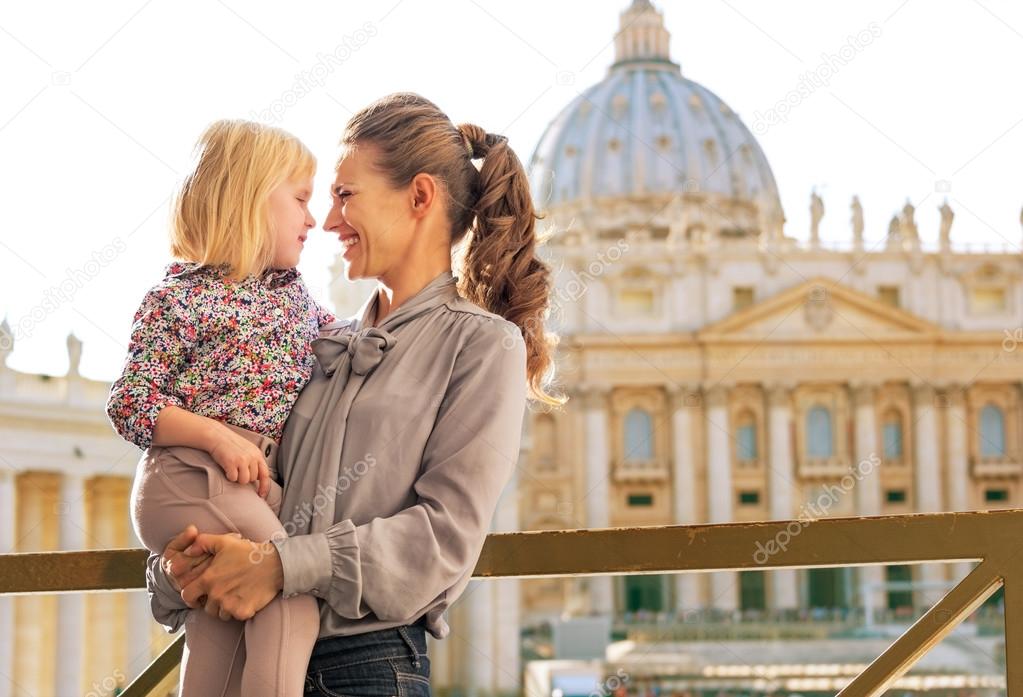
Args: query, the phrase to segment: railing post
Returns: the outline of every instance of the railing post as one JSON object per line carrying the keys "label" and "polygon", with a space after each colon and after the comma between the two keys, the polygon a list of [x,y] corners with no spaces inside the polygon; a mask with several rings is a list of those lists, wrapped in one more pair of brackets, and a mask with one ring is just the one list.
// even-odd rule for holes
{"label": "railing post", "polygon": [[1003,595],[1006,668],[1006,688],[1008,697],[1023,697],[1023,663],[1020,659],[1023,654],[1023,559],[1015,555],[1008,563],[1004,581],[1004,591]]}

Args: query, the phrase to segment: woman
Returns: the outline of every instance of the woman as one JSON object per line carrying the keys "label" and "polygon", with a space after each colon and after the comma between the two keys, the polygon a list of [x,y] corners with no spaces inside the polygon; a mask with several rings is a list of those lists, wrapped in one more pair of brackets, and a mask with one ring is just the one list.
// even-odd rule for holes
{"label": "woman", "polygon": [[[338,234],[344,245],[347,278],[378,278],[378,288],[354,317],[332,324],[313,345],[319,364],[289,417],[278,455],[284,490],[280,518],[288,535],[261,546],[234,535],[198,534],[192,525],[149,562],[150,587],[157,615],[172,628],[187,605],[224,619],[247,619],[283,591],[284,598],[308,592],[322,600],[320,633],[309,664],[307,687],[310,694],[429,695],[425,630],[440,640],[450,631],[442,615],[467,586],[501,493],[517,460],[526,397],[552,405],[565,402],[544,392],[544,384],[552,370],[552,339],[543,331],[551,283],[549,268],[536,257],[535,216],[524,169],[504,138],[467,124],[456,127],[431,101],[403,92],[383,98],[354,116],[346,127],[325,230]],[[460,277],[452,274],[452,248],[469,234]]]}

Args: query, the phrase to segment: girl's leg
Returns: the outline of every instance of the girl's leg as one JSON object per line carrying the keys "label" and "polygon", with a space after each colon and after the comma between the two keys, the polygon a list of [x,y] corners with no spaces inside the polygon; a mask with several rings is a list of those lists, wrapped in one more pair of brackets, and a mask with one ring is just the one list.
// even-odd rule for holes
{"label": "girl's leg", "polygon": [[[319,607],[316,597],[309,595],[301,595],[286,599],[279,595],[246,623],[244,632],[246,660],[242,678],[242,691],[246,697],[299,697],[304,694],[306,670],[311,652],[319,631]],[[250,488],[244,491],[228,486],[222,495],[215,497],[212,501],[224,515],[234,522],[243,536],[251,540],[265,541],[285,533],[282,524],[266,504],[260,505],[258,495]],[[267,543],[254,554],[273,551],[273,546]]]}
{"label": "girl's leg", "polygon": [[[219,466],[204,452],[189,448],[174,447],[166,449],[156,460],[152,479],[159,479],[162,483],[160,489],[171,493],[157,498],[175,501],[160,500],[156,506],[146,506],[151,510],[158,510],[162,526],[169,529],[158,550],[191,521],[203,532],[237,532],[251,541],[266,541],[276,534],[284,534],[284,529],[268,502],[279,505],[280,491],[276,483],[268,500],[260,499],[253,484],[243,485],[228,481]],[[246,623],[225,622],[202,613],[203,617],[215,622],[245,627],[244,669],[241,679],[241,688],[246,697],[298,697],[304,693],[304,678],[309,656],[319,631],[319,613],[317,599],[309,594],[287,599],[279,596]],[[182,691],[181,697],[196,695],[219,695],[213,690],[232,679],[231,666],[237,664],[235,649],[229,658],[215,648],[228,641],[221,626],[207,633],[210,622],[196,622],[197,631],[192,632],[192,660],[205,646],[223,662],[221,671],[208,681],[209,688],[193,693]],[[196,671],[187,671],[202,680],[204,676]],[[150,541],[140,535],[140,539],[149,547]]]}
{"label": "girl's leg", "polygon": [[245,659],[244,622],[234,620],[224,621],[206,614],[203,610],[197,609],[189,612],[185,625],[185,645],[181,665],[179,683],[179,697],[186,697],[210,695],[214,697],[241,697],[243,693],[241,685]]}
{"label": "girl's leg", "polygon": [[[203,532],[231,532],[222,519],[208,504],[208,473],[200,468],[186,467],[164,448],[151,448],[140,462],[131,496],[132,518],[136,533],[145,546],[152,551],[161,552],[168,542],[189,524],[194,524]],[[185,647],[180,670],[179,697],[240,697],[241,674],[245,657],[244,634],[245,623],[238,621],[226,622],[208,615],[200,608],[189,611],[185,626]]]}

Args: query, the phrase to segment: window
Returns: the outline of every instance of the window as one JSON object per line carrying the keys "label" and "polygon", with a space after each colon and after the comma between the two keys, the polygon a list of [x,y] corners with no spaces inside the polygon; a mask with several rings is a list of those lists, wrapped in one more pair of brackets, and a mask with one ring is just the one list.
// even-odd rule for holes
{"label": "window", "polygon": [[762,610],[766,609],[766,595],[765,588],[764,573],[759,571],[739,571],[740,591],[740,610]]}
{"label": "window", "polygon": [[654,295],[653,290],[641,288],[626,288],[620,290],[617,294],[617,309],[620,315],[636,314],[647,315],[652,313],[654,308]]}
{"label": "window", "polygon": [[754,288],[747,286],[738,286],[732,288],[733,304],[733,311],[738,311],[753,305],[754,301]]}
{"label": "window", "polygon": [[760,501],[760,496],[759,491],[753,490],[745,490],[739,492],[739,505],[757,505]]}
{"label": "window", "polygon": [[757,433],[755,418],[751,412],[746,411],[739,416],[736,434],[736,455],[738,460],[743,463],[758,460]]}
{"label": "window", "polygon": [[905,503],[907,498],[905,489],[890,489],[886,491],[886,501],[889,503]]}
{"label": "window", "polygon": [[975,312],[981,314],[986,314],[1002,312],[1006,309],[1006,292],[1004,288],[996,287],[983,287],[972,289],[970,297],[971,303],[971,309]]}
{"label": "window", "polygon": [[631,408],[626,415],[624,423],[624,461],[648,461],[653,459],[652,447],[653,439],[652,421],[648,412],[639,408]]}
{"label": "window", "polygon": [[878,287],[877,291],[879,300],[884,303],[894,307],[900,307],[900,291],[899,286],[883,285]]}
{"label": "window", "polygon": [[848,580],[848,568],[818,568],[807,570],[809,590],[808,604],[810,608],[844,608],[849,606],[850,602],[851,589]]}
{"label": "window", "polygon": [[809,410],[806,417],[807,431],[807,455],[811,458],[831,458],[833,451],[831,412],[825,407],[817,404]]}
{"label": "window", "polygon": [[985,502],[989,503],[996,502],[1007,502],[1009,498],[1008,490],[1004,489],[985,489]]}
{"label": "window", "polygon": [[631,507],[648,506],[653,506],[653,495],[648,493],[643,493],[641,494],[629,494],[627,497],[627,505]]}
{"label": "window", "polygon": [[986,404],[980,412],[980,448],[981,456],[985,458],[1000,458],[1006,455],[1005,441],[1005,430],[1004,415],[1001,408],[993,404]]}
{"label": "window", "polygon": [[901,460],[903,457],[903,440],[902,419],[900,413],[894,409],[887,412],[884,418],[883,425],[883,446],[885,459],[892,460]]}
{"label": "window", "polygon": [[913,607],[913,596],[911,587],[912,579],[912,569],[907,565],[893,565],[885,567],[885,574],[887,583],[891,584],[887,593],[887,602],[889,610],[900,610]]}
{"label": "window", "polygon": [[623,578],[626,611],[631,612],[641,611],[660,612],[666,609],[666,595],[665,591],[668,581],[668,574],[638,574],[636,575],[628,575]]}

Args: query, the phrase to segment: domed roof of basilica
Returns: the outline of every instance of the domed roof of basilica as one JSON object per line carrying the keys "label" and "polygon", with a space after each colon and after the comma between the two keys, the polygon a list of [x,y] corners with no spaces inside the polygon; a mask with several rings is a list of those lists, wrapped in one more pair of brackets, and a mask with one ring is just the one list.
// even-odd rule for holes
{"label": "domed roof of basilica", "polygon": [[646,0],[637,0],[621,15],[621,29],[616,37],[616,59],[605,79],[584,91],[558,114],[544,132],[530,162],[530,175],[535,203],[542,210],[568,203],[597,201],[603,199],[638,199],[689,192],[718,194],[731,199],[765,203],[775,211],[781,211],[779,195],[769,163],[752,133],[726,103],[704,86],[682,76],[679,65],[671,61],[668,50],[669,36],[660,13]]}

